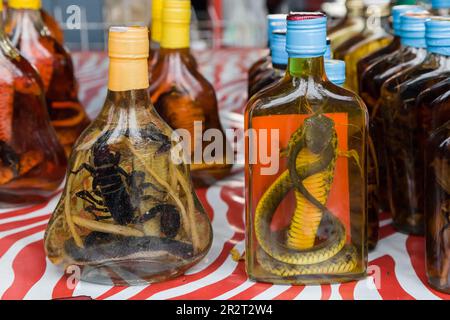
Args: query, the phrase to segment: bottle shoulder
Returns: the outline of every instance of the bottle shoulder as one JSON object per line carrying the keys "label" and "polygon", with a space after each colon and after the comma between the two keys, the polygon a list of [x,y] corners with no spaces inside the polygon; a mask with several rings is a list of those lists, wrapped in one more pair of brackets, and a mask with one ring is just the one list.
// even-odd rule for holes
{"label": "bottle shoulder", "polygon": [[357,95],[350,91],[326,81],[321,83],[317,83],[313,85],[304,83],[300,84],[294,84],[290,80],[285,78],[276,84],[257,94],[251,98],[246,107],[246,114],[251,117],[282,114],[308,114],[313,112],[334,113],[350,113],[354,115],[359,114],[365,116],[367,115],[367,109],[363,101]]}
{"label": "bottle shoulder", "polygon": [[189,62],[189,59],[184,59],[178,56],[168,56],[160,55],[159,59],[154,68],[150,76],[150,84],[149,91],[152,96],[152,101],[154,96],[158,97],[163,94],[176,89],[176,91],[184,93],[194,99],[202,97],[204,98],[208,97],[212,99],[216,99],[216,96],[214,88],[210,82],[197,70],[196,66]]}

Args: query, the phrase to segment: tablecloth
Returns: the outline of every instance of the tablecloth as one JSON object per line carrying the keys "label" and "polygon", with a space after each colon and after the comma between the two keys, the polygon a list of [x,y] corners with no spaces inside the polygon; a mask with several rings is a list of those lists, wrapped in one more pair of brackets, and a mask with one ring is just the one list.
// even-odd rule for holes
{"label": "tablecloth", "polygon": [[[137,287],[115,287],[79,282],[69,286],[62,269],[51,264],[45,257],[43,246],[43,236],[47,222],[61,194],[61,190],[46,202],[28,207],[0,211],[0,298],[5,299],[48,299],[86,296],[95,299],[229,299],[233,300],[272,299],[450,299],[449,295],[442,294],[430,288],[426,281],[424,257],[424,239],[394,232],[389,214],[381,215],[380,241],[376,250],[369,255],[369,277],[362,281],[343,284],[314,286],[285,286],[257,283],[248,280],[243,261],[237,262],[231,257],[230,250],[235,249],[242,254],[245,245],[244,204],[243,192],[244,180],[242,167],[236,167],[233,176],[206,189],[197,189],[198,194],[212,220],[214,232],[214,239],[211,250],[203,261],[191,269],[183,276],[168,282]],[[196,52],[201,71],[215,86],[219,100],[221,120],[225,128],[243,128],[243,110],[247,99],[246,88],[247,84],[246,69],[265,52],[258,50],[230,50]],[[104,53],[74,53],[73,57],[80,86],[79,95],[91,118],[95,117],[102,106],[106,93],[108,59]]]}

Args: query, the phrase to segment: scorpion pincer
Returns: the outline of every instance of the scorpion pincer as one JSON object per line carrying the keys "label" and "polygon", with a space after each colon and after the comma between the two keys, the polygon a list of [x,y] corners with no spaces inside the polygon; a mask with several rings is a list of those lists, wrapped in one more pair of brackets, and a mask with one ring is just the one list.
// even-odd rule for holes
{"label": "scorpion pincer", "polygon": [[[262,267],[273,274],[285,277],[302,275],[346,273],[352,271],[356,265],[356,252],[354,247],[346,244],[346,230],[342,223],[325,207],[333,181],[338,152],[337,136],[334,121],[324,115],[317,114],[307,118],[304,123],[292,136],[289,142],[288,153],[288,169],[270,186],[257,205],[255,215],[255,233],[260,246],[257,252],[258,260]],[[268,237],[271,233],[270,226],[274,213],[291,189],[295,189],[295,196],[297,205],[290,225],[287,230],[282,231],[275,235],[277,241],[270,241]],[[316,236],[321,229],[329,229],[327,239],[316,245]]]}
{"label": "scorpion pincer", "polygon": [[[92,165],[84,163],[75,171],[70,173],[77,174],[83,170],[88,171],[92,177],[92,191],[82,190],[75,195],[90,204],[85,210],[93,214],[96,221],[113,219],[118,225],[123,225],[143,223],[152,219],[159,215],[161,220],[161,232],[169,239],[175,238],[180,227],[180,216],[176,207],[169,204],[161,204],[148,211],[140,217],[136,217],[140,202],[155,198],[149,195],[142,195],[147,188],[152,188],[162,194],[165,192],[152,184],[145,182],[145,172],[134,171],[129,174],[120,166],[121,158],[120,152],[111,150],[108,141],[112,135],[112,131],[106,131],[94,144],[91,151],[92,159]],[[168,137],[156,131],[156,127],[150,126],[142,130],[142,138],[161,143],[157,153],[163,153],[170,150],[170,141]],[[96,212],[103,213],[102,215],[97,215]]]}

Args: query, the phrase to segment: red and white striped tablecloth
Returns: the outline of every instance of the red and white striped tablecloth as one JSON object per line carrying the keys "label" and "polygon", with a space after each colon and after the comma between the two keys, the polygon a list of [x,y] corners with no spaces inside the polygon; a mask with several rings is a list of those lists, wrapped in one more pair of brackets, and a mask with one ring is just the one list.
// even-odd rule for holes
{"label": "red and white striped tablecloth", "polygon": [[[244,249],[244,206],[243,189],[244,181],[242,169],[237,168],[234,176],[207,189],[201,189],[197,191],[211,218],[214,230],[214,239],[212,248],[204,260],[181,277],[168,282],[140,287],[116,287],[97,285],[81,282],[69,289],[62,269],[51,264],[45,257],[43,246],[43,236],[47,222],[60,196],[60,192],[47,202],[30,207],[0,211],[0,298],[5,299],[45,299],[87,296],[96,299],[313,299],[450,299],[450,295],[445,295],[431,289],[426,282],[423,238],[404,235],[394,232],[389,215],[381,215],[381,239],[377,249],[369,255],[371,275],[364,281],[337,285],[307,286],[282,286],[250,282],[247,278],[243,262],[234,262],[229,251],[234,248],[242,253]],[[202,71],[215,86],[220,103],[221,120],[226,128],[243,128],[243,110],[246,100],[246,71],[249,65],[264,53],[259,50],[221,50],[204,52],[196,54]],[[108,61],[104,53],[74,53],[74,60],[80,85],[80,96],[91,117],[95,117],[102,105],[106,91]]]}

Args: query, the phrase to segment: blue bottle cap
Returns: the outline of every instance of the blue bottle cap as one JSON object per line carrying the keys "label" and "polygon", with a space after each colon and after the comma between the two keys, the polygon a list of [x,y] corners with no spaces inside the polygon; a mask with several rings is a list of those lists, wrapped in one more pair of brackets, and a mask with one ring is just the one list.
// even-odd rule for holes
{"label": "blue bottle cap", "polygon": [[332,59],[331,41],[331,40],[327,38],[327,49],[324,55],[324,58],[327,59]]}
{"label": "blue bottle cap", "polygon": [[326,39],[327,33],[327,18],[325,14],[316,12],[301,12],[297,13],[292,13],[287,16],[287,43],[286,47],[290,58],[304,58],[319,57],[324,55],[327,49],[327,43]]}
{"label": "blue bottle cap", "polygon": [[401,16],[401,35],[400,33],[402,45],[411,47],[420,48],[426,48],[427,46],[425,38],[425,22],[430,19],[430,16],[426,11],[422,13],[406,13]]}
{"label": "blue bottle cap", "polygon": [[400,35],[401,21],[401,15],[408,12],[420,12],[425,10],[419,6],[415,5],[397,5],[392,8],[393,25],[394,35],[398,36],[402,36]]}
{"label": "blue bottle cap", "polygon": [[268,31],[267,29],[269,42],[270,43],[272,35],[274,30],[285,29],[286,27],[286,21],[287,15],[285,14],[272,14],[267,16],[268,24]]}
{"label": "blue bottle cap", "polygon": [[430,52],[447,56],[450,56],[450,17],[432,17],[426,21],[426,36],[427,50]]}
{"label": "blue bottle cap", "polygon": [[435,9],[439,9],[450,8],[450,0],[431,0],[432,8]]}
{"label": "blue bottle cap", "polygon": [[340,86],[344,85],[344,84],[346,80],[346,64],[344,61],[338,60],[325,60],[325,71],[327,76],[330,81],[336,85]]}
{"label": "blue bottle cap", "polygon": [[288,63],[288,54],[286,50],[286,30],[275,30],[272,35],[271,50],[272,62],[276,65],[287,65]]}

